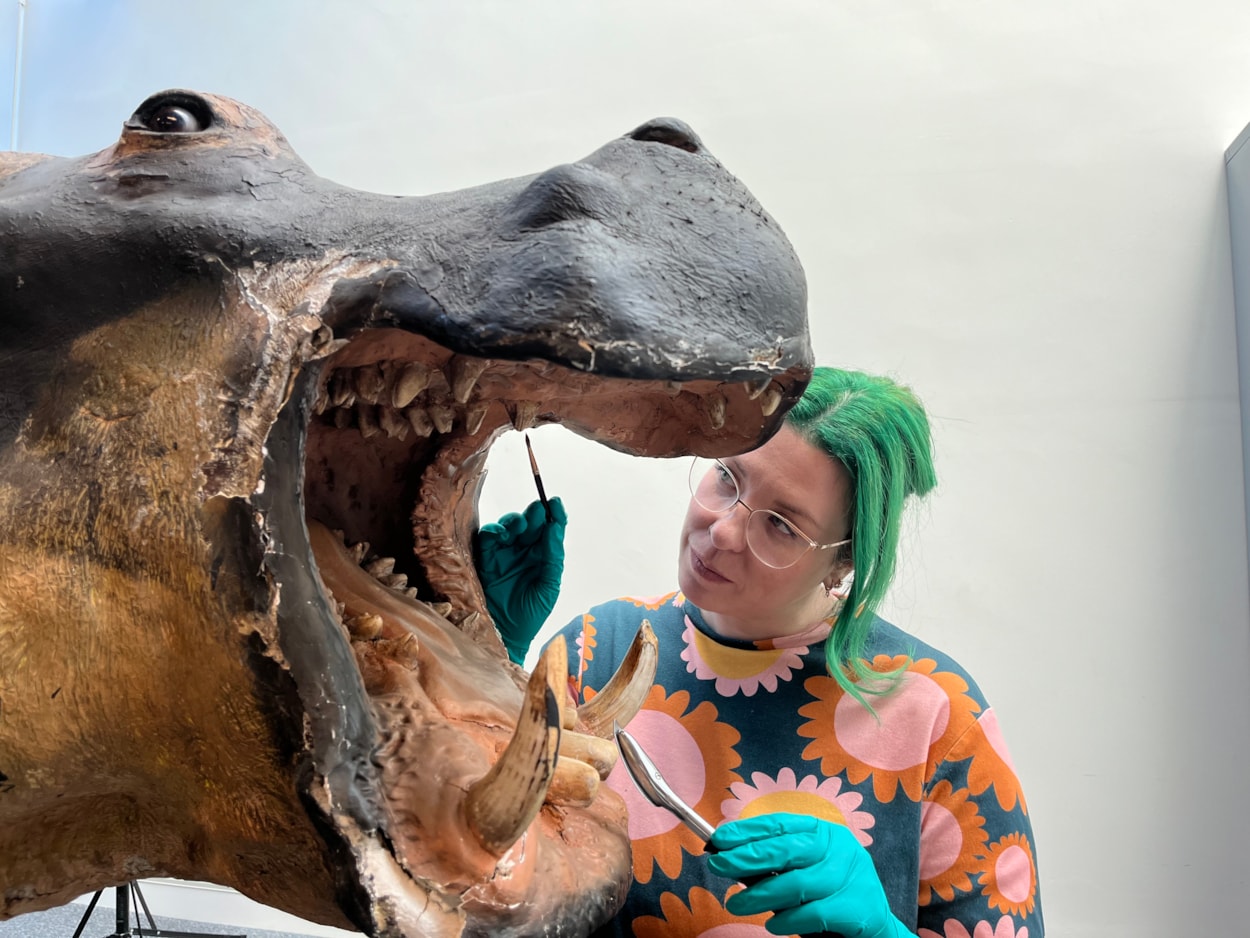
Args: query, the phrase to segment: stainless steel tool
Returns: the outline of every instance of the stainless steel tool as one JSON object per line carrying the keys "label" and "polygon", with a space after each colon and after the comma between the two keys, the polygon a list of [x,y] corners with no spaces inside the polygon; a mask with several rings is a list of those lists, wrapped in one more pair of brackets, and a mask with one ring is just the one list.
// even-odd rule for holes
{"label": "stainless steel tool", "polygon": [[615,737],[627,770],[638,788],[651,803],[672,812],[705,842],[710,838],[715,828],[696,812],[672,790],[656,766],[633,737],[618,724],[614,724]]}

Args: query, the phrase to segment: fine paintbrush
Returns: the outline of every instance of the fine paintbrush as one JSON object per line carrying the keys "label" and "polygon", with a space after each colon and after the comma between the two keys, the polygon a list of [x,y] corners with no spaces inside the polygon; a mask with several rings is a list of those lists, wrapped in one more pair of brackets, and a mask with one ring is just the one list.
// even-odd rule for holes
{"label": "fine paintbrush", "polygon": [[553,521],[552,510],[545,492],[542,480],[529,437],[526,433],[524,437],[529,459],[540,502],[544,509],[548,524]]}

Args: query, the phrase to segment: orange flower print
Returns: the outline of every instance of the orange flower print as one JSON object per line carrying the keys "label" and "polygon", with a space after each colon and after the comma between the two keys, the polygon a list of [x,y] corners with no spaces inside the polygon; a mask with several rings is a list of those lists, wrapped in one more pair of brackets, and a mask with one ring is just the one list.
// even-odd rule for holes
{"label": "orange flower print", "polygon": [[1023,793],[993,708],[987,708],[978,719],[977,723],[956,745],[947,759],[957,761],[971,757],[968,772],[968,785],[974,795],[979,795],[992,786],[997,800],[1004,811],[1012,811],[1018,799],[1026,812]]}
{"label": "orange flower print", "polygon": [[972,890],[971,874],[979,872],[977,861],[983,854],[988,835],[984,830],[984,821],[966,789],[954,791],[950,781],[942,780],[933,789],[923,806],[921,813],[919,905],[926,906],[932,901],[934,893],[946,900],[952,900],[956,889],[966,892]]}
{"label": "orange flower print", "polygon": [[1016,929],[1013,919],[1009,916],[1002,916],[995,926],[984,920],[977,923],[971,933],[960,922],[950,919],[945,922],[943,932],[940,933],[927,928],[919,928],[919,938],[1030,938],[1027,926]]}
{"label": "orange flower print", "polygon": [[[674,894],[666,893],[661,896],[661,916],[641,916],[633,921],[633,935],[637,938],[731,938],[773,938],[763,924],[772,915],[767,911],[750,917],[737,917],[728,912],[712,893],[702,887],[695,887],[690,890],[688,907]],[[735,887],[731,893],[742,887]]]}
{"label": "orange flower print", "polygon": [[583,678],[590,664],[594,658],[594,650],[597,645],[595,638],[597,631],[594,625],[595,617],[589,613],[584,613],[582,617],[582,625],[576,641],[578,652],[578,669],[575,677],[570,676],[570,690],[575,700],[583,701]]}
{"label": "orange flower print", "polygon": [[[798,711],[810,720],[799,728],[798,734],[813,740],[801,753],[805,759],[820,759],[822,774],[831,777],[844,771],[851,784],[858,784],[871,775],[876,799],[884,803],[892,801],[900,787],[913,802],[921,800],[923,786],[958,736],[965,731],[980,706],[965,693],[968,684],[958,675],[937,670],[936,662],[928,658],[911,661],[904,656],[878,656],[870,666],[880,672],[906,667],[900,683],[887,695],[871,698],[876,717],[827,676],[809,677],[804,686],[816,699]],[[916,733],[916,726],[928,727],[928,733]]]}
{"label": "orange flower print", "polygon": [[778,680],[789,681],[793,673],[803,667],[803,655],[807,650],[807,646],[775,648],[764,650],[735,648],[719,644],[706,636],[687,617],[683,638],[685,644],[680,657],[687,662],[687,670],[703,680],[714,680],[717,693],[723,696],[732,696],[740,691],[747,697],[753,696],[761,686],[771,692],[776,690]]}
{"label": "orange flower print", "polygon": [[983,895],[987,896],[990,907],[1010,915],[1025,915],[1031,913],[1035,904],[1037,881],[1035,861],[1027,837],[1019,833],[1013,833],[990,846],[988,855],[981,860],[979,867]]}
{"label": "orange flower print", "polygon": [[[734,747],[740,740],[740,733],[728,724],[718,722],[716,706],[705,701],[687,713],[691,695],[681,690],[666,698],[663,687],[653,685],[642,708],[627,727],[645,751],[650,752],[671,788],[714,826],[724,820],[719,809],[725,791],[740,778],[733,770],[742,762]],[[633,849],[635,878],[642,883],[650,882],[655,864],[671,879],[679,875],[684,853],[702,854],[704,842],[667,810],[653,806],[640,792],[619,761],[605,782],[624,798],[628,812],[628,830]]]}
{"label": "orange flower print", "polygon": [[861,794],[851,791],[839,794],[843,781],[836,777],[819,782],[814,774],[807,776],[799,783],[792,768],[782,768],[774,781],[763,773],[752,773],[751,784],[736,781],[730,787],[733,798],[722,803],[721,810],[725,820],[742,819],[775,812],[802,814],[825,819],[848,827],[862,845],[867,846],[873,842],[867,831],[876,823],[871,813],[857,810],[864,800]]}
{"label": "orange flower print", "polygon": [[622,600],[630,603],[636,607],[650,611],[655,611],[678,596],[677,590],[663,595],[655,597],[635,597],[631,596],[621,597]]}

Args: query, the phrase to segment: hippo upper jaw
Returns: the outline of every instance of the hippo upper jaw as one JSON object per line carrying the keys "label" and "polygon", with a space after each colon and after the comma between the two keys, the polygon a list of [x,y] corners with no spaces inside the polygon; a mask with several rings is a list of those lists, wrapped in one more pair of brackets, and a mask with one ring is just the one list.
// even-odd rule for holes
{"label": "hippo upper jaw", "polygon": [[[556,422],[626,452],[654,455],[739,452],[768,437],[810,371],[801,267],[772,221],[678,121],[653,121],[579,162],[531,177],[423,199],[391,199],[342,189],[313,176],[257,112],[223,98],[173,91],[145,101],[115,147],[79,161],[14,159],[0,183],[0,589],[1,772],[16,782],[0,795],[1,918],[143,874],[211,879],[308,918],[389,935],[582,934],[613,913],[630,879],[621,801],[597,786],[615,755],[602,738],[609,708],[638,706],[638,685],[626,682],[576,714],[564,698],[561,648],[550,650],[530,678],[508,662],[489,620],[471,558],[478,489],[489,444],[506,430]],[[644,633],[628,670],[644,677],[656,648]],[[75,834],[61,842],[31,835],[52,820]],[[142,667],[126,651],[147,648]]]}

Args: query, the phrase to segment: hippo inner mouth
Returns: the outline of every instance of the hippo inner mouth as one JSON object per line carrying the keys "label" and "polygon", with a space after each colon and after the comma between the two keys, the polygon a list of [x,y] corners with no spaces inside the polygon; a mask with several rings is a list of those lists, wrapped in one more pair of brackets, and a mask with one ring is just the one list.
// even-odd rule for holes
{"label": "hippo inner mouth", "polygon": [[374,330],[363,334],[329,359],[319,378],[307,440],[305,503],[307,517],[341,532],[362,563],[383,585],[432,604],[455,621],[485,609],[469,548],[476,525],[476,499],[489,444],[502,432],[556,422],[613,447],[640,455],[672,455],[700,445],[707,433],[722,429],[730,408],[754,410],[754,425],[774,411],[782,394],[766,380],[725,385],[715,381],[646,381],[598,376],[546,362],[494,360],[455,354],[423,337],[396,330]]}
{"label": "hippo inner mouth", "polygon": [[[783,393],[766,379],[731,383],[604,376],[541,360],[518,361],[458,354],[423,336],[397,329],[369,328],[343,343],[308,374],[303,498],[306,522],[326,604],[349,640],[377,726],[377,765],[388,816],[388,836],[395,858],[410,877],[443,885],[463,881],[465,903],[507,904],[492,892],[521,886],[501,887],[500,865],[514,875],[512,848],[536,817],[563,846],[548,859],[574,895],[603,888],[570,845],[602,842],[613,809],[596,800],[599,784],[615,764],[616,748],[608,738],[613,721],[628,722],[650,688],[656,652],[653,636],[645,629],[612,686],[578,710],[558,698],[556,717],[543,708],[542,682],[564,697],[564,650],[544,656],[530,679],[507,661],[489,618],[473,562],[476,504],[489,444],[503,432],[557,422],[614,448],[637,454],[668,455],[743,445],[720,435],[728,420],[755,435],[779,404]],[[487,796],[490,808],[474,808],[484,781],[510,759],[512,776]],[[561,730],[557,751],[535,757],[533,743],[556,722]],[[456,860],[448,866],[448,827],[464,828],[466,816],[473,837],[451,837]],[[615,898],[586,903],[587,914],[599,915]],[[436,766],[429,764],[430,748],[443,753]],[[435,789],[453,794],[431,799]]]}

